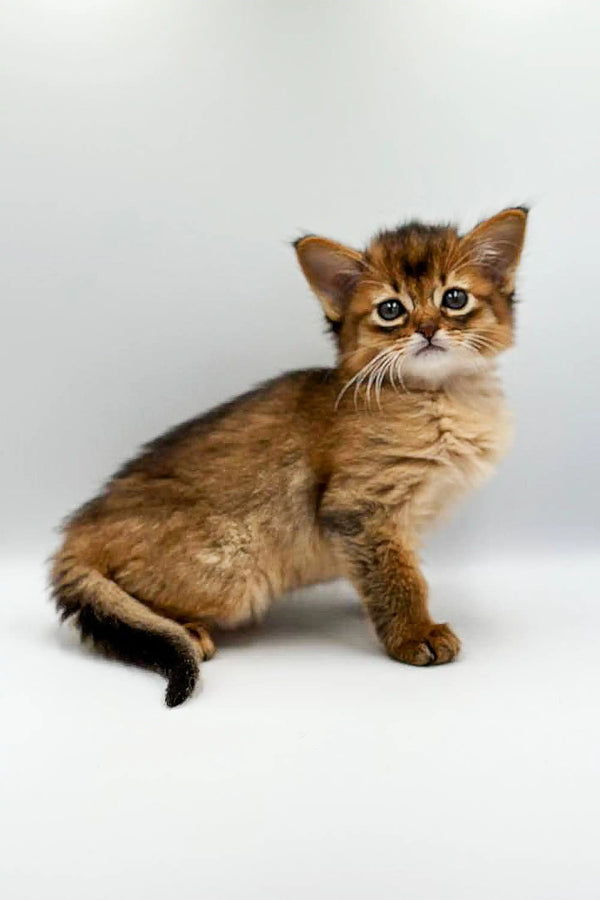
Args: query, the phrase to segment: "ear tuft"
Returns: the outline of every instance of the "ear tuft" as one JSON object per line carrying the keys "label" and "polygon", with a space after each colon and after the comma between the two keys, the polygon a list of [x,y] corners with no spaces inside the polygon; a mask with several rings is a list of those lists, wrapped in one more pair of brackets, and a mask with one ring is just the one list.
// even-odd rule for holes
{"label": "ear tuft", "polygon": [[331,322],[339,322],[343,317],[348,300],[364,268],[364,258],[359,252],[327,239],[313,235],[305,235],[293,243],[302,270],[312,289],[321,302],[327,319]]}

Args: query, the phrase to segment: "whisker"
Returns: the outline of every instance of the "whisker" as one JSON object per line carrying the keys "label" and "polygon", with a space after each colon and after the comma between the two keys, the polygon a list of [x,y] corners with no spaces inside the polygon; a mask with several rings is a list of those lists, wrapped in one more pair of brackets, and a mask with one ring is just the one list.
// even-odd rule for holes
{"label": "whisker", "polygon": [[378,369],[374,378],[375,395],[378,406],[381,411],[381,388],[386,372],[393,357],[393,354],[390,354],[383,359],[381,364]]}
{"label": "whisker", "polygon": [[[371,376],[373,370],[379,363],[379,361],[386,351],[383,351],[373,359],[370,364],[365,367],[361,376],[355,384],[354,395],[354,406],[357,410],[358,394],[361,386],[367,378],[367,386],[370,382]],[[365,396],[365,407],[367,404],[367,399]]]}
{"label": "whisker", "polygon": [[402,390],[406,393],[410,393],[405,383],[402,373],[402,368],[405,363],[407,358],[404,353],[399,355],[397,369],[397,373],[398,377]]}
{"label": "whisker", "polygon": [[[357,386],[357,387],[367,374],[370,369],[387,350],[387,348],[381,351],[367,363],[353,376],[346,382],[337,396],[334,408],[337,409],[343,396],[353,383]],[[355,390],[355,398],[356,396],[356,388]],[[358,379],[358,385],[356,383]]]}
{"label": "whisker", "polygon": [[358,396],[358,391],[363,381],[375,366],[378,365],[379,361],[385,354],[389,352],[387,347],[378,353],[355,374],[344,386],[337,397],[334,408],[337,409],[343,396],[351,385],[354,384],[354,407],[356,407]]}
{"label": "whisker", "polygon": [[371,408],[371,388],[375,385],[376,395],[377,397],[377,380],[382,369],[384,370],[389,358],[394,352],[393,348],[388,348],[388,350],[384,353],[379,361],[377,366],[372,369],[369,378],[366,391],[366,397],[369,409]]}
{"label": "whisker", "polygon": [[[402,376],[402,359],[411,340],[410,336],[399,339],[391,346],[383,348],[344,384],[337,396],[334,407],[337,410],[344,395],[353,385],[354,408],[358,410],[358,398],[361,387],[365,386],[365,408],[371,409],[371,398],[374,391],[379,408],[381,408],[381,396],[384,379],[389,375],[395,391],[399,389],[393,376],[397,375],[402,390],[408,392]],[[343,355],[347,359],[366,348],[362,347]]]}
{"label": "whisker", "polygon": [[381,391],[384,379],[388,376],[392,385],[394,385],[393,376],[393,369],[396,357],[398,355],[398,351],[386,359],[386,363],[380,373],[376,383],[376,390],[379,408],[381,409]]}
{"label": "whisker", "polygon": [[502,346],[497,342],[492,339],[476,334],[465,335],[465,339],[472,347],[478,347],[482,349],[488,349],[497,351],[502,349]]}

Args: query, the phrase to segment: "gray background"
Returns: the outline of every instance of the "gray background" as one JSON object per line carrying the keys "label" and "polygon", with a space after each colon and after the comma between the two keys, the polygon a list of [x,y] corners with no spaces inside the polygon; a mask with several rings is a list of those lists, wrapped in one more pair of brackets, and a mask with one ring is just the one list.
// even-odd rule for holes
{"label": "gray background", "polygon": [[[598,824],[600,797],[598,538],[599,477],[597,231],[599,197],[600,5],[579,0],[415,0],[311,3],[288,0],[0,0],[1,255],[0,565],[0,878],[3,900],[128,898],[132,900],[315,900],[414,897],[424,900],[599,900]],[[374,230],[416,215],[432,221],[454,219],[465,228],[509,204],[533,205],[521,280],[518,343],[502,364],[518,427],[515,448],[493,480],[427,543],[426,568],[435,620],[451,622],[464,645],[456,664],[423,669],[395,664],[383,654],[350,586],[340,581],[275,602],[261,628],[216,637],[218,648],[191,700],[171,712],[162,704],[163,681],[153,673],[116,663],[80,645],[73,628],[59,627],[45,589],[45,557],[57,539],[51,528],[141,443],[173,424],[286,368],[325,364],[333,358],[319,308],[296,267],[289,240],[309,229],[361,246]]]}
{"label": "gray background", "polygon": [[455,221],[465,227],[509,204],[530,203],[533,208],[521,279],[518,348],[505,358],[506,382],[518,428],[515,449],[497,477],[434,541],[435,552],[452,556],[506,548],[586,546],[597,537],[599,422],[596,399],[600,307],[597,296],[599,94],[598,5],[592,2],[326,2],[166,2],[159,0],[81,3],[4,0],[1,26],[2,113],[1,224],[2,354],[2,545],[8,549],[51,543],[50,529],[65,512],[88,497],[123,459],[166,427],[287,368],[326,364],[333,358],[316,303],[303,282],[288,241],[307,229],[361,246],[375,229],[412,217]]}

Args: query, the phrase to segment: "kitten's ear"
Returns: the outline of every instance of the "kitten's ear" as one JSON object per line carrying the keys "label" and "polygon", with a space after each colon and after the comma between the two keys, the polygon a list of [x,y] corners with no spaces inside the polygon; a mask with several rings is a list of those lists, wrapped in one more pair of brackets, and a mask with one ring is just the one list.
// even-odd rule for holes
{"label": "kitten's ear", "polygon": [[478,224],[473,230],[463,237],[460,243],[461,259],[485,271],[486,275],[501,283],[508,289],[512,289],[514,285],[514,278],[519,262],[524,242],[528,211],[524,206],[504,210],[496,215]]}
{"label": "kitten's ear", "polygon": [[364,267],[364,259],[361,253],[330,240],[312,235],[308,235],[296,241],[294,245],[301,268],[312,289],[321,301],[325,314],[330,321],[337,322],[343,317],[347,301]]}

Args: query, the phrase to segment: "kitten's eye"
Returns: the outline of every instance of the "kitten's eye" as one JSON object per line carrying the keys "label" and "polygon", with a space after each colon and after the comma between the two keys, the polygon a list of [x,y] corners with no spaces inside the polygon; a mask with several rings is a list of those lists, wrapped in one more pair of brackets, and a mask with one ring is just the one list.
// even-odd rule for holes
{"label": "kitten's eye", "polygon": [[459,310],[464,308],[468,302],[468,295],[466,291],[458,288],[450,288],[444,292],[441,305],[451,310]]}
{"label": "kitten's eye", "polygon": [[379,316],[382,320],[389,321],[395,320],[405,315],[407,311],[403,304],[398,299],[388,299],[378,304],[376,308]]}

